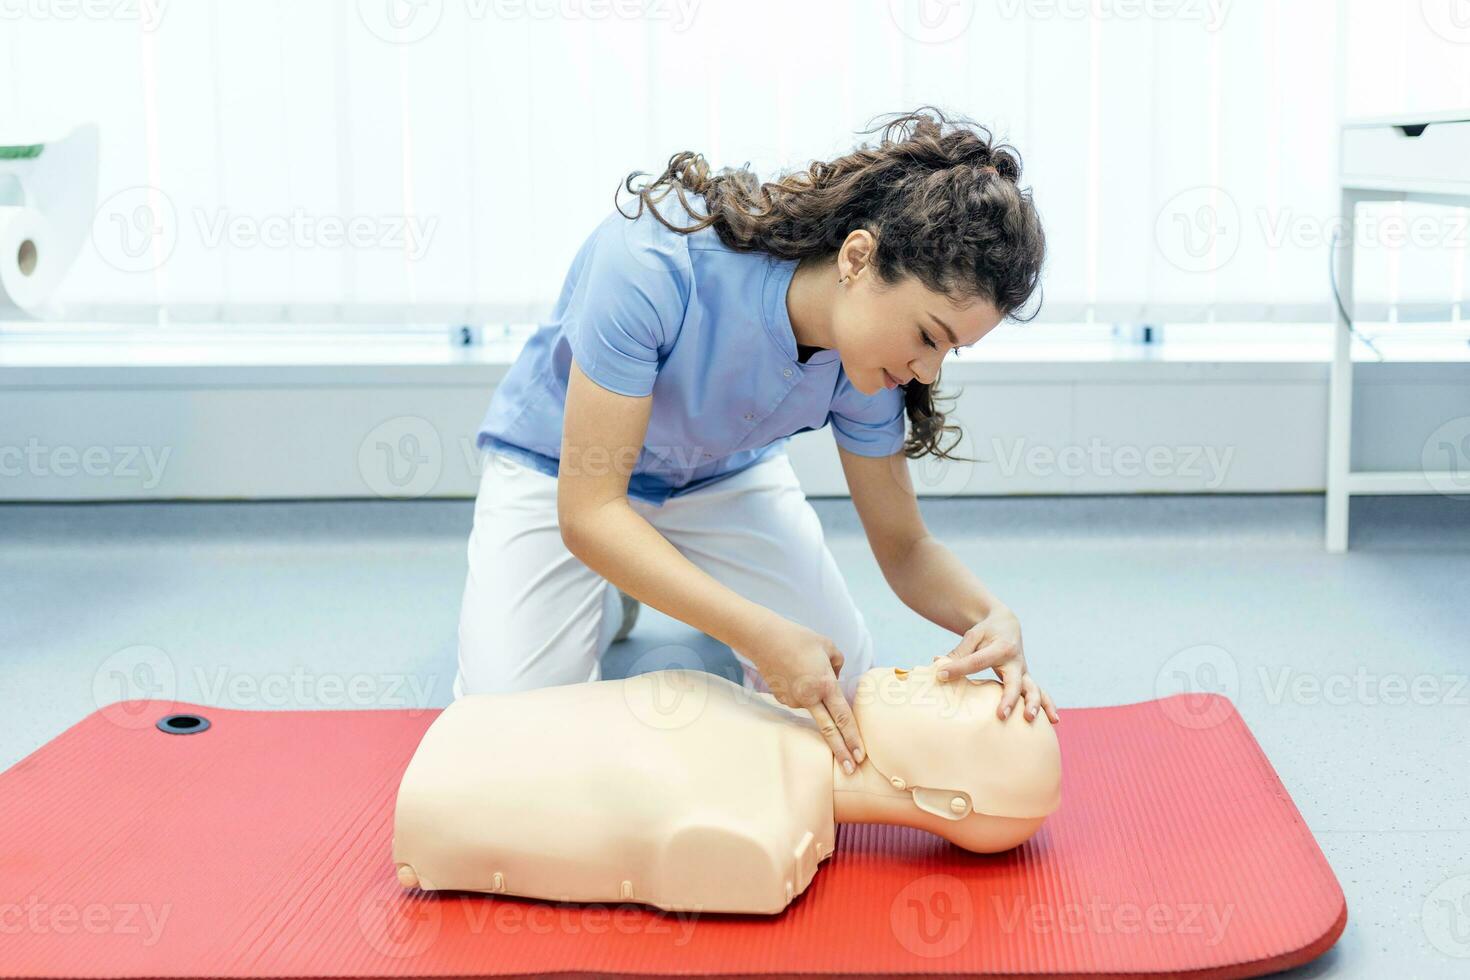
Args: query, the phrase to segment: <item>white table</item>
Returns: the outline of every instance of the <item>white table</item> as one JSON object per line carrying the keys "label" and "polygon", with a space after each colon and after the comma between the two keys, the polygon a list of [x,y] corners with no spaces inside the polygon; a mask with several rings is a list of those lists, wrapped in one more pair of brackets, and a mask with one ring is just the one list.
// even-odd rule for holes
{"label": "white table", "polygon": [[[1381,116],[1347,120],[1341,127],[1339,153],[1341,235],[1337,260],[1339,289],[1343,307],[1352,311],[1355,213],[1359,202],[1412,201],[1454,206],[1470,206],[1470,113],[1469,109],[1412,116]],[[1448,481],[1453,474],[1421,471],[1353,471],[1350,458],[1353,417],[1353,368],[1349,324],[1338,311],[1330,379],[1326,509],[1326,550],[1339,553],[1347,551],[1349,500],[1352,495],[1423,494],[1435,492],[1431,480]]]}

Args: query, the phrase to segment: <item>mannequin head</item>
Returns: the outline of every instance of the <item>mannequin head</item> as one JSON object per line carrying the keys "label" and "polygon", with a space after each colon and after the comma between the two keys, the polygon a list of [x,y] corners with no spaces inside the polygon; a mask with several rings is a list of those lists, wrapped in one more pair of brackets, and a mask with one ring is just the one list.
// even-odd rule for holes
{"label": "mannequin head", "polygon": [[[1003,720],[996,716],[1004,686],[998,681],[961,678],[939,681],[932,666],[911,668],[873,668],[860,677],[852,707],[868,753],[860,772],[849,778],[837,768],[839,807],[846,820],[900,823],[930,830],[969,850],[992,852],[1016,846],[1031,836],[1060,804],[1060,754],[1057,738],[1044,712],[1028,723],[1020,710]],[[880,796],[854,808],[858,799],[840,800],[844,788]]]}

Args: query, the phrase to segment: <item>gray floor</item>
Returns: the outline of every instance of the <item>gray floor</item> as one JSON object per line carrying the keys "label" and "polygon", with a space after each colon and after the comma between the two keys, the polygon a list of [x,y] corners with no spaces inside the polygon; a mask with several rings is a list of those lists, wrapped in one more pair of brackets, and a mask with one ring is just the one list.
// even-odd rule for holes
{"label": "gray floor", "polygon": [[[1461,977],[1470,969],[1470,775],[1470,501],[1439,497],[1354,499],[1352,551],[1343,557],[1323,553],[1321,496],[1270,496],[947,499],[922,502],[929,526],[1021,616],[1031,669],[1061,709],[1148,700],[1190,681],[1231,695],[1321,843],[1347,894],[1351,919],[1337,946],[1298,976]],[[345,502],[41,505],[0,506],[0,643],[6,724],[0,738],[0,767],[7,767],[102,704],[158,692],[196,703],[253,708],[439,706],[449,701],[470,502]],[[908,611],[885,587],[847,500],[818,500],[830,542],[876,637],[880,664],[926,662],[956,639]],[[672,650],[693,652],[715,669],[732,669],[729,652],[646,607],[631,638],[611,649],[606,673],[615,678]]]}

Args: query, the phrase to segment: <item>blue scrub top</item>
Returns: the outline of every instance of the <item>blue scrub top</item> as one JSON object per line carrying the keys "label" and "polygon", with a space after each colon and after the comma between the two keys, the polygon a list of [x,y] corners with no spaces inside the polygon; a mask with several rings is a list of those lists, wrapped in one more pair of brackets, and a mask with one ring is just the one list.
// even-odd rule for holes
{"label": "blue scrub top", "polygon": [[[711,226],[687,236],[664,227],[646,208],[634,221],[613,210],[589,235],[576,254],[550,318],[533,333],[494,392],[475,442],[555,477],[558,471],[569,364],[574,355],[581,370],[599,386],[629,396],[653,395],[648,431],[628,485],[628,495],[656,505],[739,471],[781,450],[791,435],[831,424],[837,444],[864,456],[885,456],[901,450],[906,432],[902,388],[884,389],[869,397],[850,385],[835,349],[820,350],[800,363],[785,298],[798,261],[726,248]],[[671,223],[688,228],[694,218],[672,192],[655,205]],[[689,193],[691,205],[702,210],[703,198]]]}

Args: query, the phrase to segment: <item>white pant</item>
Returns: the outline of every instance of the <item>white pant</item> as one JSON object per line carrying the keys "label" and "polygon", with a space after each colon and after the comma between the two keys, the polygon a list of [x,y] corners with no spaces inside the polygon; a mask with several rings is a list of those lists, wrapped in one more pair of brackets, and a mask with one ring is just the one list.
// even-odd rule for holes
{"label": "white pant", "polygon": [[[468,694],[512,691],[601,679],[601,660],[621,622],[621,601],[614,586],[569,552],[560,536],[556,502],[557,480],[502,454],[486,451],[468,548],[468,569],[459,624],[458,671],[452,691],[456,699]],[[839,681],[851,702],[858,676],[873,666],[873,640],[826,545],[820,521],[801,488],[786,453],[780,451],[751,467],[657,506],[629,497],[630,504],[692,563],[740,595],[830,638],[845,658]],[[752,663],[742,652],[733,651],[744,669],[744,686],[757,692],[770,690]]]}

